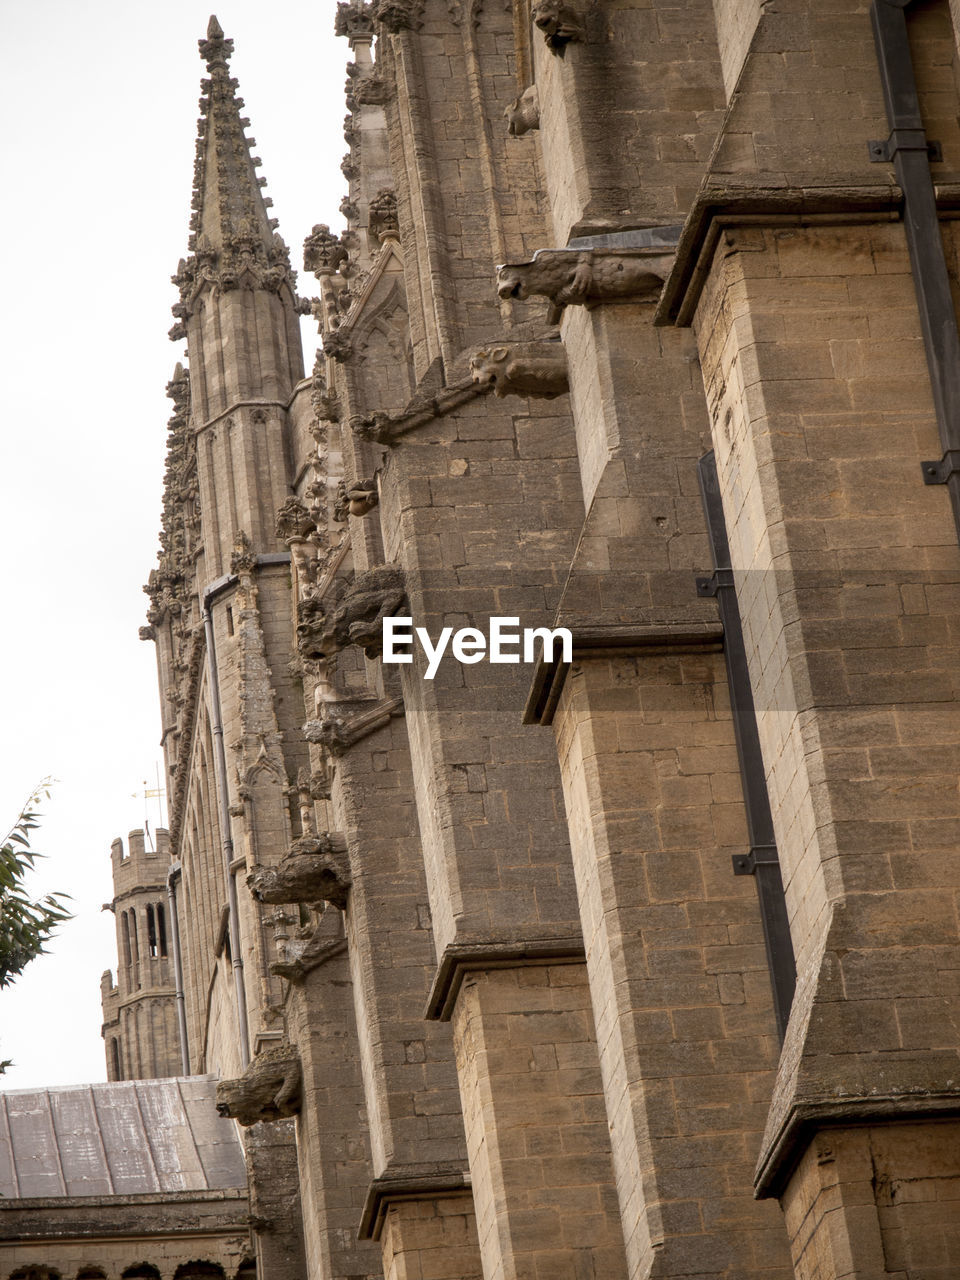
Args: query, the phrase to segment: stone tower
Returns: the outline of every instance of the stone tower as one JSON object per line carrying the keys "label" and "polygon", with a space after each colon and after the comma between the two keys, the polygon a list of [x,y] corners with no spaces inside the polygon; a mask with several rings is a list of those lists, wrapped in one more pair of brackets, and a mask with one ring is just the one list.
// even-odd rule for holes
{"label": "stone tower", "polygon": [[154,1079],[182,1074],[180,1039],[177,1026],[176,993],[168,886],[170,866],[167,830],[157,830],[155,847],[147,848],[143,829],[130,831],[126,847],[119,837],[110,847],[115,897],[110,905],[116,920],[118,966],[116,986],[108,970],[100,981],[108,1080]]}

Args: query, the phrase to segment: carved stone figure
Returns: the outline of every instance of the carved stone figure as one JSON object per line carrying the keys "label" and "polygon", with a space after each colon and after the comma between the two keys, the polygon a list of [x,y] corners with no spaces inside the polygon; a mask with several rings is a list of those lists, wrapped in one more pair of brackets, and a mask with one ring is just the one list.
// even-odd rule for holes
{"label": "carved stone figure", "polygon": [[505,111],[504,114],[508,121],[508,133],[512,136],[521,136],[531,130],[538,129],[540,122],[540,109],[538,89],[534,83],[526,89],[521,96],[515,99]]}
{"label": "carved stone figure", "polygon": [[349,334],[338,329],[334,329],[324,335],[322,344],[324,353],[328,356],[340,363],[348,363],[355,354]]}
{"label": "carved stone figure", "polygon": [[244,1126],[273,1121],[298,1114],[301,1103],[301,1064],[296,1048],[287,1042],[260,1051],[240,1078],[219,1081],[216,1091],[218,1113],[224,1117],[231,1117]]}
{"label": "carved stone figure", "polygon": [[356,105],[382,105],[389,99],[391,91],[391,83],[379,74],[374,74],[354,83],[352,96]]}
{"label": "carved stone figure", "polygon": [[551,301],[548,323],[557,323],[564,307],[568,305],[584,305],[588,307],[613,299],[657,297],[674,263],[674,253],[634,251],[584,250],[547,249],[538,251],[532,261],[518,264],[506,264],[498,268],[497,291],[501,299],[512,298],[525,299],[534,295],[543,295]]}
{"label": "carved stone figure", "polygon": [[318,278],[335,274],[341,263],[347,259],[347,251],[337,236],[331,233],[328,224],[318,224],[313,227],[311,232],[304,242],[304,267]]}
{"label": "carved stone figure", "polygon": [[492,383],[496,397],[515,395],[553,399],[569,390],[566,354],[560,341],[530,341],[478,348],[470,359],[471,374],[475,383]]}
{"label": "carved stone figure", "polygon": [[380,566],[358,576],[337,607],[331,611],[322,602],[310,599],[301,602],[298,615],[298,646],[302,656],[311,659],[329,657],[351,644],[360,645],[368,657],[378,657],[382,650],[382,624],[384,618],[401,612],[406,603],[405,588],[401,570],[391,566]]}
{"label": "carved stone figure", "polygon": [[396,34],[415,25],[417,18],[415,0],[376,0],[373,6],[373,14],[378,23],[386,30],[392,34]]}
{"label": "carved stone figure", "polygon": [[295,842],[276,868],[260,869],[247,877],[248,888],[258,901],[266,903],[288,903],[301,902],[311,904],[329,902],[340,910],[345,909],[350,882],[345,859],[346,848],[345,839],[336,833],[327,832],[308,835]]}
{"label": "carved stone figure", "polygon": [[563,0],[538,0],[531,12],[533,22],[543,34],[548,48],[560,57],[564,57],[566,45],[572,42],[580,42],[585,38],[582,23],[576,11],[561,2]]}
{"label": "carved stone figure", "polygon": [[278,510],[276,520],[276,531],[279,538],[286,542],[305,539],[315,532],[316,528],[314,517],[298,497],[292,496],[287,498]]}
{"label": "carved stone figure", "polygon": [[302,982],[308,973],[332,957],[345,951],[347,944],[345,938],[331,938],[323,935],[318,929],[304,939],[299,939],[287,944],[285,959],[270,964],[270,972],[295,984]]}
{"label": "carved stone figure", "polygon": [[333,519],[339,522],[345,521],[349,516],[362,517],[366,515],[378,505],[379,499],[376,479],[370,479],[357,482],[349,487],[341,480],[333,512]]}
{"label": "carved stone figure", "polygon": [[369,210],[369,226],[371,235],[381,244],[388,237],[399,238],[399,228],[397,206],[397,199],[395,193],[388,189],[383,189],[370,201]]}

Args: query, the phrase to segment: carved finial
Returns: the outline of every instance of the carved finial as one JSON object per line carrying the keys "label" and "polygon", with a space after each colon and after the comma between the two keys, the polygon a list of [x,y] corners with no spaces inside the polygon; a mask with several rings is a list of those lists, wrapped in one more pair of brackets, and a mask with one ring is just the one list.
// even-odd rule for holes
{"label": "carved finial", "polygon": [[331,233],[328,224],[316,224],[304,242],[304,267],[318,278],[333,275],[347,258],[348,254],[339,237]]}
{"label": "carved finial", "polygon": [[349,0],[349,2],[338,3],[334,28],[336,36],[347,36],[352,50],[357,41],[371,41],[374,35],[374,23],[371,5],[364,3],[364,0]]}
{"label": "carved finial", "polygon": [[207,69],[213,75],[218,68],[226,70],[228,61],[233,52],[234,44],[233,39],[225,39],[223,31],[215,15],[211,15],[208,24],[206,38],[198,41],[201,55],[207,64]]}

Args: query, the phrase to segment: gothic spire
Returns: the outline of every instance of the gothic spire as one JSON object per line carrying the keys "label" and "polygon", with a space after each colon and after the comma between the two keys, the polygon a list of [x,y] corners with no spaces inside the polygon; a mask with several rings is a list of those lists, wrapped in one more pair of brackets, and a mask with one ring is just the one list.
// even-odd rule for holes
{"label": "gothic spire", "polygon": [[272,247],[274,222],[269,219],[266,208],[273,202],[260,191],[266,180],[256,176],[259,158],[249,153],[254,140],[246,138],[244,130],[250,121],[240,115],[244,102],[237,94],[238,81],[230,76],[228,62],[233,52],[233,40],[225,38],[216,16],[211,16],[206,38],[197,42],[210,78],[202,81],[193,203],[191,226],[194,238],[189,248],[196,250],[205,240],[209,249],[218,250],[234,235],[254,235],[267,247]]}
{"label": "gothic spire", "polygon": [[250,150],[256,141],[243,132],[250,122],[240,114],[245,102],[237,95],[238,81],[230,75],[229,60],[233,52],[233,40],[226,38],[216,16],[211,16],[205,38],[197,42],[209,76],[202,81],[189,242],[190,257],[180,263],[173,281],[180,287],[181,301],[173,310],[178,322],[169,334],[175,341],[185,336],[185,322],[205,282],[216,283],[224,290],[255,287],[279,292],[286,281],[293,295],[294,281],[287,248],[275,231],[276,219],[267,216],[272,200],[261,192],[266,180],[255,174],[261,162]]}

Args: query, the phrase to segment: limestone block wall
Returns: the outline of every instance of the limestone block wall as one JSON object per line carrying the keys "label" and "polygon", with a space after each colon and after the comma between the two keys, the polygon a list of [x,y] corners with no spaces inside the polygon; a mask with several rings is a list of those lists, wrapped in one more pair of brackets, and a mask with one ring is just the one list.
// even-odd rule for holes
{"label": "limestone block wall", "polygon": [[909,1094],[925,1099],[949,1095],[957,1047],[954,1043],[955,876],[938,852],[942,836],[956,820],[956,797],[949,761],[959,721],[942,665],[960,559],[945,493],[922,486],[919,461],[939,453],[901,228],[874,227],[749,233],[751,250],[729,260],[704,303],[715,318],[721,289],[725,316],[705,347],[706,386],[716,388],[713,410],[727,517],[742,573],[740,595],[801,981],[764,1145],[767,1177],[784,1153],[795,1115],[804,1104],[825,1121],[839,1092],[856,1105],[900,1113]]}

